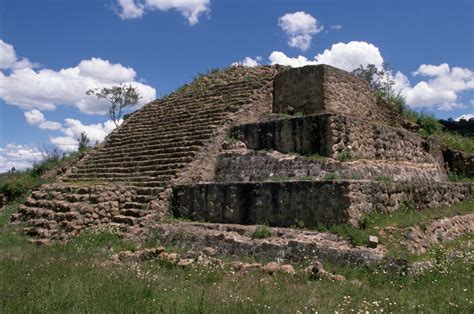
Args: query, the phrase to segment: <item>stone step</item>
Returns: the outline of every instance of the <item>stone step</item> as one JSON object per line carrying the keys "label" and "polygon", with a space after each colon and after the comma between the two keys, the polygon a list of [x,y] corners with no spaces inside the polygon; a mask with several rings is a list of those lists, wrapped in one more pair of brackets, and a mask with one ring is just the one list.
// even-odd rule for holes
{"label": "stone step", "polygon": [[[99,161],[101,162],[96,164],[99,168],[118,167],[123,167],[121,168],[127,167],[134,168],[132,167],[151,166],[161,166],[165,168],[167,166],[168,169],[174,169],[174,166],[189,162],[194,159],[190,157],[185,158],[165,159],[150,159],[140,160],[139,157],[137,161],[135,158],[107,159]],[[84,164],[79,168],[87,167],[89,164]]]}
{"label": "stone step", "polygon": [[187,163],[176,163],[174,164],[170,164],[160,165],[156,164],[148,166],[137,166],[128,168],[120,167],[103,167],[98,165],[94,166],[86,165],[77,169],[73,174],[79,174],[102,173],[124,173],[124,172],[132,174],[137,173],[143,173],[166,174],[175,174],[177,170],[183,168]]}
{"label": "stone step", "polygon": [[192,132],[200,129],[204,129],[220,123],[223,119],[227,118],[227,114],[221,113],[217,113],[212,115],[208,115],[203,118],[199,118],[195,117],[190,119],[181,117],[178,119],[171,119],[162,124],[158,122],[147,126],[137,126],[132,130],[129,131],[120,129],[110,137],[113,139],[124,137],[139,136],[149,137],[151,135],[155,136],[163,134],[174,134],[185,131]]}
{"label": "stone step", "polygon": [[165,154],[184,153],[198,152],[202,147],[197,145],[181,146],[164,148],[160,148],[160,144],[150,145],[142,145],[136,145],[133,147],[126,148],[122,147],[105,147],[101,149],[96,152],[93,157],[112,156],[117,157],[121,154],[127,154],[136,151],[140,151],[146,153],[153,152],[157,155]]}
{"label": "stone step", "polygon": [[400,161],[407,161],[423,163],[429,162],[434,164],[436,157],[440,155],[439,147],[435,142],[403,129],[375,123],[369,123],[363,119],[335,114],[320,114],[300,117],[285,118],[266,122],[245,124],[233,127],[230,132],[232,136],[243,141],[250,150],[274,150],[284,153],[299,153],[305,155],[320,154],[318,155],[346,161],[356,159],[378,159]]}
{"label": "stone step", "polygon": [[124,177],[141,175],[148,176],[175,175],[177,171],[176,169],[159,170],[141,171],[136,169],[130,168],[115,168],[112,172],[110,168],[102,168],[102,171],[97,168],[90,168],[86,169],[81,169],[72,174],[67,177],[72,178],[77,178],[83,176],[98,175],[102,177],[108,177],[112,178],[117,177]]}
{"label": "stone step", "polygon": [[299,263],[310,260],[318,260],[322,262],[330,262],[344,266],[351,265],[359,265],[376,266],[385,262],[385,249],[381,246],[374,248],[353,245],[346,239],[334,234],[330,233],[298,229],[269,227],[270,236],[264,239],[256,239],[252,236],[258,226],[231,224],[220,224],[189,222],[177,222],[168,224],[164,223],[158,224],[151,230],[156,234],[160,234],[164,245],[171,244],[191,250],[202,250],[206,247],[215,247],[220,255],[247,257],[251,256],[263,260],[282,260],[286,262]]}
{"label": "stone step", "polygon": [[407,202],[416,209],[420,209],[443,206],[474,198],[474,183],[447,183],[433,182],[429,184],[423,183],[411,183],[385,182],[362,180],[341,180],[331,181],[296,181],[198,184],[190,185],[177,185],[173,187],[172,208],[175,215],[193,220],[218,223],[257,224],[267,224],[271,226],[286,227],[304,224],[305,227],[315,227],[321,224],[325,225],[350,223],[356,226],[365,214],[375,211],[387,213],[392,212],[404,207]]}
{"label": "stone step", "polygon": [[199,150],[192,150],[174,153],[166,153],[160,152],[156,153],[156,150],[149,149],[140,147],[137,147],[134,152],[131,148],[126,150],[122,149],[116,149],[113,151],[101,152],[92,156],[91,160],[95,160],[119,158],[135,157],[139,154],[139,157],[143,157],[142,159],[153,157],[158,158],[178,158],[194,156]]}
{"label": "stone step", "polygon": [[115,139],[110,141],[107,145],[114,146],[119,146],[138,143],[149,142],[153,144],[156,143],[167,143],[185,139],[187,140],[198,139],[205,139],[209,137],[214,133],[214,129],[205,129],[205,130],[186,132],[179,133],[173,134],[169,136],[165,135],[159,136],[141,137],[139,136],[133,137],[129,136],[122,139]]}
{"label": "stone step", "polygon": [[168,123],[162,126],[152,125],[142,127],[138,127],[133,130],[127,131],[122,129],[114,135],[114,138],[120,138],[126,136],[145,136],[143,137],[157,136],[157,134],[171,134],[179,132],[188,131],[194,131],[198,129],[205,129],[212,128],[220,124],[221,120],[226,117],[223,114],[222,116],[206,118],[206,119],[193,120],[189,120],[181,123]]}
{"label": "stone step", "polygon": [[[146,142],[149,142],[151,145],[156,144],[161,144],[164,148],[167,145],[171,145],[171,147],[175,147],[181,145],[186,142],[195,141],[205,141],[212,137],[214,132],[208,132],[206,133],[191,135],[180,137],[164,139],[147,139]],[[110,143],[109,146],[122,147],[131,147],[138,143],[142,143],[146,140],[133,139],[128,140],[124,140],[120,142]]]}
{"label": "stone step", "polygon": [[299,155],[283,154],[276,152],[269,152],[249,151],[248,153],[223,153],[216,158],[215,173],[215,180],[219,182],[245,182],[279,180],[285,179],[290,180],[322,180],[326,178],[343,179],[408,182],[415,182],[446,181],[447,177],[440,165],[432,163],[416,163],[399,161],[373,160],[359,160],[344,162],[328,158],[311,158]]}

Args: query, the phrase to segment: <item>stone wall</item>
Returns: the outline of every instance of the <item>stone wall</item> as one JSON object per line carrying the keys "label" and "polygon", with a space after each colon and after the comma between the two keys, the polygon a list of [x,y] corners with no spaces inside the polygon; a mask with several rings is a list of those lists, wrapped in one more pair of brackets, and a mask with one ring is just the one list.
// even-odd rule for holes
{"label": "stone wall", "polygon": [[172,209],[175,215],[188,218],[197,221],[204,221],[217,223],[258,224],[286,227],[304,224],[304,226],[313,227],[319,224],[329,224],[350,223],[356,225],[363,214],[373,211],[386,212],[392,212],[404,206],[409,206],[415,209],[448,205],[472,198],[472,191],[474,184],[448,183],[415,184],[399,183],[388,183],[369,181],[348,181],[304,181],[249,183],[202,184],[175,186],[173,190],[172,203]]}
{"label": "stone wall", "polygon": [[437,149],[435,144],[403,129],[386,126],[381,124],[369,123],[361,119],[345,116],[328,114],[282,119],[259,123],[247,124],[235,126],[231,130],[231,135],[245,143],[249,149],[258,150],[270,149],[285,153],[293,152],[305,155],[318,154],[325,157],[338,158],[344,150],[350,150],[350,154],[353,159],[373,159],[402,160],[416,162],[435,162],[433,155]]}
{"label": "stone wall", "polygon": [[397,111],[374,94],[369,84],[345,71],[326,65],[316,65],[290,69],[278,75],[274,81],[274,93],[273,112],[293,114],[299,112],[306,114],[312,114],[329,112],[359,117],[373,121],[381,122],[392,125],[400,123],[401,117]]}
{"label": "stone wall", "polygon": [[435,208],[442,206],[446,206],[463,201],[473,199],[474,195],[474,183],[455,183],[447,182],[415,183],[411,184],[405,183],[388,183],[368,181],[352,181],[349,188],[349,197],[351,201],[351,206],[348,210],[348,215],[351,223],[356,225],[361,216],[372,211],[387,213],[392,212],[404,207],[409,207],[415,209]]}
{"label": "stone wall", "polygon": [[443,149],[443,155],[444,161],[448,171],[460,174],[469,177],[474,177],[474,154],[469,154],[465,152],[457,151],[450,149]]}
{"label": "stone wall", "polygon": [[439,182],[445,180],[446,176],[436,164],[415,164],[407,162],[394,162],[378,160],[360,160],[344,163],[331,159],[314,160],[303,156],[286,155],[275,152],[271,153],[251,151],[245,154],[237,153],[225,153],[218,156],[216,162],[215,182],[236,182],[265,181],[283,178],[290,180],[321,180],[331,175],[341,179],[351,179],[382,180],[386,178],[395,181],[411,181],[424,182],[435,181]]}

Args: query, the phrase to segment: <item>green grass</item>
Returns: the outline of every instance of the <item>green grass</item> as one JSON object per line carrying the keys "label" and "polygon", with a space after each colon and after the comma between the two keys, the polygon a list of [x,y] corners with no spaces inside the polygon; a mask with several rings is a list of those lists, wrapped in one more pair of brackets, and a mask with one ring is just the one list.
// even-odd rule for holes
{"label": "green grass", "polygon": [[399,242],[393,242],[388,239],[379,235],[379,229],[387,227],[394,227],[399,229],[399,233],[392,236],[402,238],[402,229],[415,225],[424,226],[432,220],[459,215],[466,214],[474,212],[474,201],[466,201],[447,207],[436,208],[420,210],[415,210],[407,206],[399,210],[389,214],[373,212],[364,216],[361,220],[359,228],[351,225],[320,226],[316,228],[317,230],[326,231],[338,234],[350,240],[355,245],[367,245],[369,235],[374,235],[379,236],[381,244],[388,245],[395,257],[406,258],[409,254],[401,247]]}
{"label": "green grass", "polygon": [[322,178],[325,180],[338,180],[339,178],[337,174],[335,173],[328,173]]}
{"label": "green grass", "polygon": [[[295,276],[277,274],[272,276],[256,271],[241,275],[230,269],[217,267],[200,267],[184,269],[153,261],[128,264],[109,265],[103,264],[111,255],[122,250],[135,250],[134,244],[121,239],[113,229],[90,232],[74,239],[67,244],[55,243],[50,246],[37,246],[29,243],[5,224],[9,215],[16,210],[16,204],[11,204],[0,215],[0,313],[32,312],[39,313],[108,313],[112,312],[219,313],[246,313],[347,312],[351,311],[392,312],[473,312],[473,248],[465,250],[455,258],[448,259],[442,247],[430,253],[439,261],[436,268],[414,279],[388,273],[380,268],[352,267],[342,267],[326,263],[324,268],[346,276],[347,282],[310,281],[302,272]],[[463,205],[458,210],[464,210],[467,205]],[[412,218],[411,222],[420,220]]]}
{"label": "green grass", "polygon": [[474,154],[474,139],[473,137],[463,136],[453,132],[443,132],[437,135],[441,140],[441,141],[446,147],[451,148],[455,150],[463,151],[472,154]]}

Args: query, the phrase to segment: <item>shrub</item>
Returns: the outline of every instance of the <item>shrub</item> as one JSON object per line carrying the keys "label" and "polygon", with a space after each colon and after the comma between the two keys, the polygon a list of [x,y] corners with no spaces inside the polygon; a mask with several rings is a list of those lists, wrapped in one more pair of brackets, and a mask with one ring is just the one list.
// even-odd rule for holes
{"label": "shrub", "polygon": [[252,234],[251,237],[253,239],[262,239],[267,238],[272,236],[271,231],[269,227],[265,225],[258,225]]}
{"label": "shrub", "polygon": [[420,114],[417,120],[417,122],[421,127],[420,131],[419,132],[423,135],[432,135],[442,130],[442,126],[436,118],[430,115]]}
{"label": "shrub", "polygon": [[323,179],[326,180],[337,180],[338,178],[337,174],[333,173],[327,173],[324,177]]}
{"label": "shrub", "polygon": [[338,157],[341,162],[346,162],[351,160],[352,159],[352,155],[351,150],[349,147],[345,147],[341,152]]}

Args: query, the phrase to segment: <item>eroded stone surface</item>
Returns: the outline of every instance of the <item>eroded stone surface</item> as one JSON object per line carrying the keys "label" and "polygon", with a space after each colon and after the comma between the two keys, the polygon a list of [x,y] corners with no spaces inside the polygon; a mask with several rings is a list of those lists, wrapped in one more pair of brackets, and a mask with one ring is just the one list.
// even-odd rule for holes
{"label": "eroded stone surface", "polygon": [[474,214],[467,214],[465,215],[461,215],[435,220],[426,225],[426,227],[422,229],[418,226],[411,227],[407,229],[405,239],[403,243],[412,253],[421,254],[425,252],[428,248],[446,241],[455,239],[458,237],[468,233],[474,233]]}

